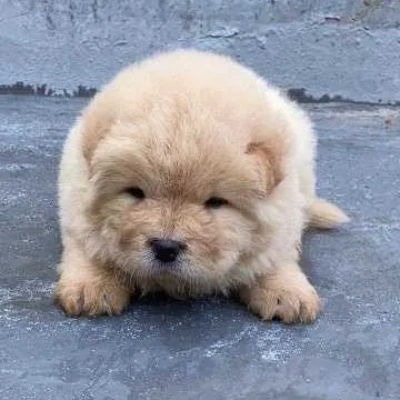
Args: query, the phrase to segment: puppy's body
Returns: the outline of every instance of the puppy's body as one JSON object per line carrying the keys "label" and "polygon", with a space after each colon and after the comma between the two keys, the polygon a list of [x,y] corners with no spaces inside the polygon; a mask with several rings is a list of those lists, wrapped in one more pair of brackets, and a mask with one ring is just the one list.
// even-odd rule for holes
{"label": "puppy's body", "polygon": [[61,228],[64,248],[56,297],[69,314],[119,313],[127,304],[132,293],[163,290],[176,297],[199,296],[215,292],[239,291],[243,300],[266,320],[278,316],[286,322],[314,320],[319,310],[319,297],[297,265],[302,232],[308,223],[326,228],[346,220],[346,216],[334,206],[316,198],[314,173],[315,141],[311,124],[304,113],[251,71],[224,57],[192,51],[179,51],[156,57],[124,70],[94,99],[72,130],[64,148],[59,183]]}

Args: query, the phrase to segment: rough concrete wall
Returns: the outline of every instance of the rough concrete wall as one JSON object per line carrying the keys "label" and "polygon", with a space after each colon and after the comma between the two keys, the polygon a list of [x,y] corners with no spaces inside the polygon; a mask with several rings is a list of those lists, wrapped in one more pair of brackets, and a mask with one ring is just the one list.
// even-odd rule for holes
{"label": "rough concrete wall", "polygon": [[0,0],[0,84],[13,84],[17,81],[33,84],[45,84],[60,91],[74,91],[80,84],[90,87],[100,87],[120,68],[155,51],[178,47],[193,47],[213,50],[231,55],[254,68],[264,76],[284,88],[305,88],[312,96],[335,95],[358,101],[389,102],[400,101],[400,0],[392,0],[148,0]]}

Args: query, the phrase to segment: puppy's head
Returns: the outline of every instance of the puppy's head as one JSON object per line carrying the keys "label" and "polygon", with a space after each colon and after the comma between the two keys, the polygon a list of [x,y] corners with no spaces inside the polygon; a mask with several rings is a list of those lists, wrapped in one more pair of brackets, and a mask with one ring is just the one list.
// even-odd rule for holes
{"label": "puppy's head", "polygon": [[[220,286],[229,281],[230,274],[243,261],[267,244],[261,240],[263,225],[258,213],[260,205],[282,178],[278,159],[271,148],[262,143],[246,143],[229,139],[222,134],[215,136],[209,131],[194,137],[184,131],[172,133],[167,131],[155,134],[151,126],[115,125],[110,136],[101,141],[91,161],[91,177],[90,181],[91,199],[88,215],[93,224],[94,233],[100,238],[101,248],[98,252],[127,272],[138,277],[172,276],[179,280],[211,286]],[[208,126],[211,130],[219,128]]]}
{"label": "puppy's head", "polygon": [[[226,285],[243,262],[266,246],[265,224],[260,219],[260,206],[284,177],[283,161],[285,144],[266,140],[262,131],[272,127],[264,124],[264,109],[257,113],[251,110],[245,116],[239,104],[229,104],[229,97],[223,96],[227,105],[221,108],[221,102],[214,103],[210,100],[194,102],[179,96],[175,99],[167,98],[157,103],[143,101],[127,108],[125,100],[117,117],[112,117],[109,112],[90,111],[86,116],[86,145],[84,151],[90,166],[90,185],[91,198],[88,215],[92,225],[92,233],[100,247],[91,246],[98,257],[111,262],[136,278],[157,279],[161,277],[204,287],[220,287]],[[101,132],[93,145],[93,134]]]}

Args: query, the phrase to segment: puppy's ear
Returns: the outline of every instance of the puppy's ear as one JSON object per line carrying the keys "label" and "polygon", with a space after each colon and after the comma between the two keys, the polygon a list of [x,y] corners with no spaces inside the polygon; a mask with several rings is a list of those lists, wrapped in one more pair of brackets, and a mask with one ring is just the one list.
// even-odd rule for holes
{"label": "puppy's ear", "polygon": [[84,112],[82,116],[82,127],[83,131],[82,140],[83,154],[89,165],[96,148],[101,140],[102,140],[111,127],[112,123],[115,118],[113,109],[104,97],[102,93],[99,93],[93,100]]}
{"label": "puppy's ear", "polygon": [[267,141],[250,143],[247,147],[246,153],[254,157],[256,161],[262,184],[265,190],[269,193],[278,185],[282,182],[286,174],[285,162],[287,153],[289,147],[287,143],[272,139]]}

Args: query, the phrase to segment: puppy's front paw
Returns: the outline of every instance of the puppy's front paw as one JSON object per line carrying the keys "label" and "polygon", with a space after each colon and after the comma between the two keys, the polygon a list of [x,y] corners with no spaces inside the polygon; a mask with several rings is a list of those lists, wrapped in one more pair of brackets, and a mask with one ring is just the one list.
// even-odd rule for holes
{"label": "puppy's front paw", "polygon": [[[321,306],[321,301],[316,291],[304,276],[298,275],[295,280],[293,274],[286,276],[287,280],[282,276],[277,276],[270,278],[264,278],[254,286],[244,288],[241,292],[241,299],[246,302],[251,310],[265,320],[271,320],[277,318],[286,323],[294,323],[298,322],[305,323],[310,323],[314,321],[320,312]],[[298,274],[303,274],[300,270]]]}
{"label": "puppy's front paw", "polygon": [[130,294],[128,290],[120,285],[112,284],[99,280],[95,281],[82,281],[70,280],[61,278],[57,285],[55,292],[55,300],[69,316],[97,316],[106,314],[111,315],[119,315],[129,303],[130,298]]}
{"label": "puppy's front paw", "polygon": [[270,320],[277,318],[286,323],[296,323],[294,322],[310,323],[315,320],[320,310],[320,301],[318,296],[313,288],[306,292],[303,291],[289,290],[282,288],[282,290],[263,290],[263,291],[251,296],[252,298],[248,305],[251,310],[266,320]]}

